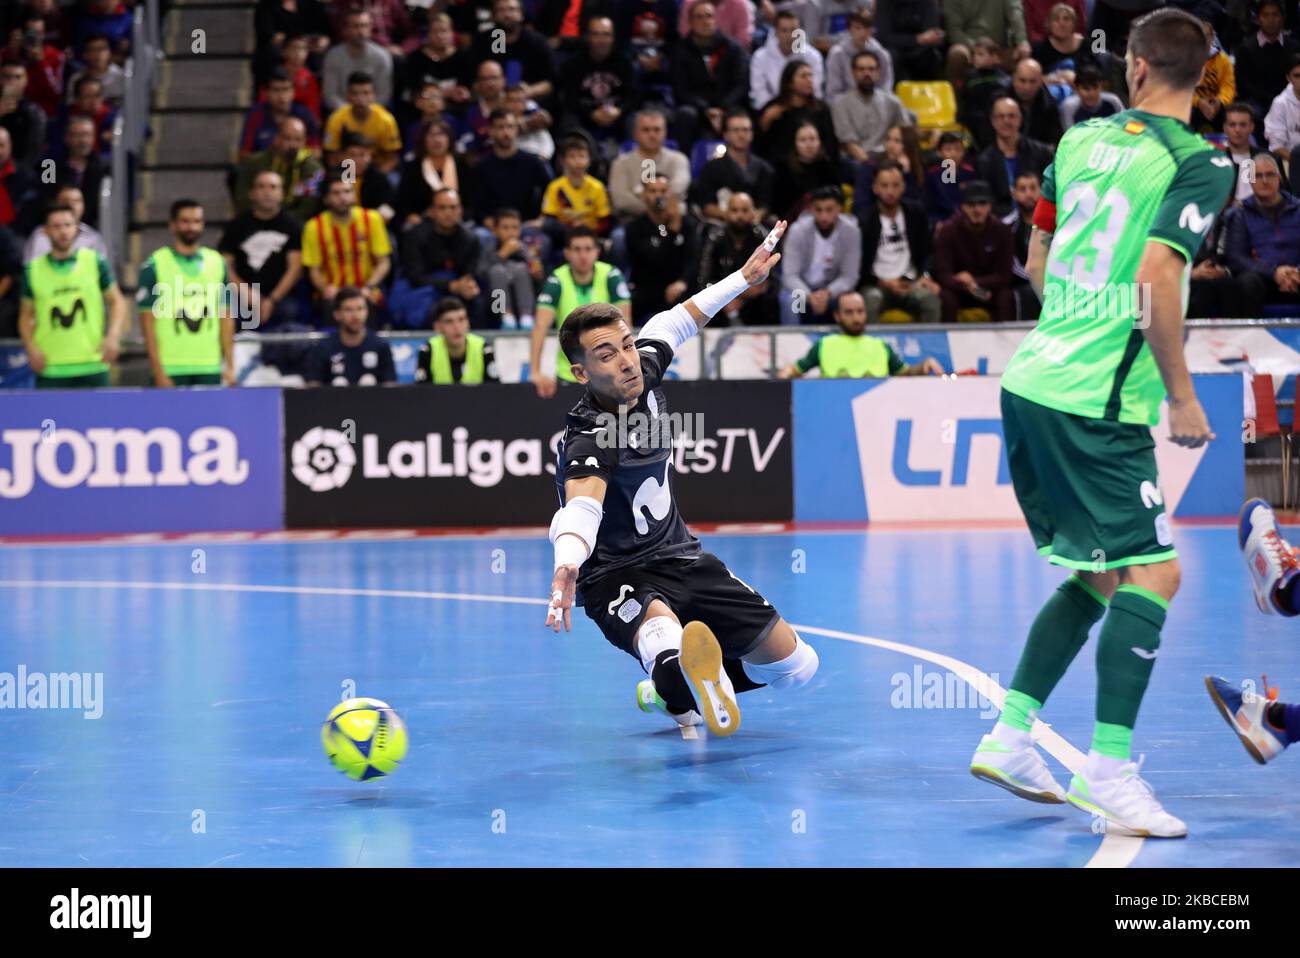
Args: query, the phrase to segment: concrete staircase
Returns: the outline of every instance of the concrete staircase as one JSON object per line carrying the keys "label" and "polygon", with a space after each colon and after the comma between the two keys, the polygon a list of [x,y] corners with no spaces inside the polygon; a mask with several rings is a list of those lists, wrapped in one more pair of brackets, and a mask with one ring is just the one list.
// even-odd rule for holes
{"label": "concrete staircase", "polygon": [[169,242],[168,213],[172,201],[183,196],[203,203],[208,226],[202,242],[215,247],[223,227],[233,214],[226,183],[227,167],[236,160],[243,117],[255,94],[250,64],[255,42],[254,0],[175,0],[161,27],[164,58],[150,115],[151,134],[141,157],[138,195],[132,210],[124,286],[134,289],[138,268],[153,251]]}

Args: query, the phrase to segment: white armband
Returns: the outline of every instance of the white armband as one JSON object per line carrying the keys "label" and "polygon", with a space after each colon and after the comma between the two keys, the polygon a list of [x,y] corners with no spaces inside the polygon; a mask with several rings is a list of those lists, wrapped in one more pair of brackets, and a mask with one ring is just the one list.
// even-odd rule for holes
{"label": "white armband", "polygon": [[592,553],[603,514],[603,507],[596,499],[586,496],[575,496],[554,514],[548,537],[554,546],[555,568],[564,565],[581,565]]}
{"label": "white armband", "polygon": [[649,339],[661,341],[669,345],[674,352],[699,331],[698,325],[682,303],[670,309],[656,314],[643,326],[638,335],[638,339]]}
{"label": "white armband", "polygon": [[718,282],[695,294],[692,299],[698,309],[711,319],[724,307],[748,288],[749,284],[739,269]]}

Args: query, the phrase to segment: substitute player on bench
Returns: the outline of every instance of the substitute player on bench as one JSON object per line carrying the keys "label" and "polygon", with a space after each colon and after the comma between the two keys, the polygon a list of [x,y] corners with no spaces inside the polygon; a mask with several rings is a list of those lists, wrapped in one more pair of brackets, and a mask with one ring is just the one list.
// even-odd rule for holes
{"label": "substitute player on bench", "polygon": [[[781,221],[740,270],[648,321],[636,339],[617,306],[596,303],[580,306],[568,315],[559,335],[577,381],[587,386],[582,399],[571,409],[557,459],[556,479],[562,505],[550,524],[556,564],[546,625],[557,631],[570,628],[570,610],[577,601],[613,645],[637,658],[650,678],[638,684],[638,706],[670,715],[682,726],[704,722],[715,735],[733,735],[742,720],[734,695],[759,687],[788,688],[806,685],[817,672],[818,656],[763,597],[737,578],[688,531],[673,497],[672,422],[660,383],[677,350],[745,289],[763,281],[781,256],[773,252],[787,224]],[[669,423],[669,428],[629,431],[610,419],[636,410],[652,424]]]}
{"label": "substitute player on bench", "polygon": [[[1132,109],[1075,126],[1066,133],[1044,178],[1026,269],[1045,306],[1038,326],[1022,343],[1002,375],[1002,417],[1013,488],[1041,555],[1073,572],[1037,615],[996,725],[979,745],[970,765],[971,773],[1033,802],[1068,802],[1144,836],[1185,836],[1185,823],[1165,811],[1131,759],[1131,737],[1158,651],[1167,609],[1179,586],[1180,570],[1159,488],[1151,427],[1159,421],[1162,400],[1168,393],[1171,440],[1195,448],[1215,438],[1193,389],[1183,353],[1185,290],[1190,262],[1234,182],[1233,163],[1185,125],[1209,47],[1200,21],[1176,9],[1163,7],[1133,24],[1126,56]],[[1097,650],[1096,721],[1091,750],[1065,792],[1053,778],[1029,737],[1035,717],[1103,615]]]}

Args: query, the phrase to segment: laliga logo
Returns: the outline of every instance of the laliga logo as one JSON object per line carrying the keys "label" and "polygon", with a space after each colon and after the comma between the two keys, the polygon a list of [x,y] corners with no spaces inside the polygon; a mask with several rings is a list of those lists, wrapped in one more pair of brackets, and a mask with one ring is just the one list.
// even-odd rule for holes
{"label": "laliga logo", "polygon": [[356,461],[355,452],[345,435],[337,430],[315,426],[294,443],[291,454],[292,470],[294,477],[316,493],[340,488],[348,481]]}

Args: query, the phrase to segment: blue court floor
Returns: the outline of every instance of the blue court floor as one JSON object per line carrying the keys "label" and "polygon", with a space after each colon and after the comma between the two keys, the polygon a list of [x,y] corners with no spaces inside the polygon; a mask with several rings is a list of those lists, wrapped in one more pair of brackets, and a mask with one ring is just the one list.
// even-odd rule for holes
{"label": "blue court floor", "polygon": [[[0,709],[0,864],[27,866],[677,865],[876,866],[1293,865],[1300,861],[1299,753],[1260,768],[1252,762],[1209,702],[1201,681],[1206,672],[1281,684],[1283,699],[1300,697],[1300,621],[1265,618],[1254,607],[1231,527],[1183,527],[1177,533],[1185,571],[1134,741],[1159,797],[1190,826],[1187,841],[1147,841],[1095,834],[1089,817],[1069,807],[1027,804],[970,777],[967,761],[994,713],[926,655],[949,656],[1009,683],[1027,627],[1063,574],[1040,561],[1024,531],[912,531],[704,536],[704,543],[782,612],[820,652],[821,672],[805,690],[745,694],[742,731],[730,739],[686,740],[663,719],[634,708],[638,664],[612,648],[581,614],[568,636],[543,630],[552,550],[542,537],[359,541],[6,546],[0,549],[0,671],[103,673],[102,717],[89,721],[77,710]],[[405,764],[387,780],[354,784],[330,768],[319,743],[319,725],[351,680],[358,694],[385,699],[406,719],[413,747]],[[1091,643],[1043,712],[1064,741],[1086,752],[1092,724],[1094,675]]]}

